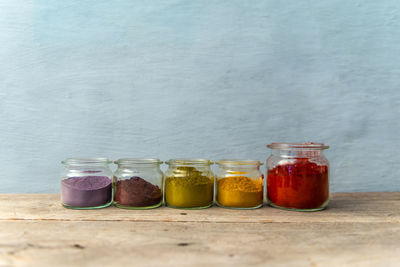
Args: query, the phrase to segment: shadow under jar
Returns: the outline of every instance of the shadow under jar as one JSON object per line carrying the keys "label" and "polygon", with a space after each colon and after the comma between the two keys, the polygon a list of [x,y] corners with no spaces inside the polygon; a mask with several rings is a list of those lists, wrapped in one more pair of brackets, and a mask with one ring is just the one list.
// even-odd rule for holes
{"label": "shadow under jar", "polygon": [[165,201],[166,205],[174,208],[187,209],[201,209],[210,207],[213,203],[214,183],[214,176],[209,166],[214,163],[207,159],[172,159],[165,163],[168,163],[169,167],[165,174],[166,177],[165,182]]}
{"label": "shadow under jar", "polygon": [[103,208],[109,206],[112,202],[112,187],[111,182],[112,176],[112,172],[109,167],[110,161],[106,158],[70,158],[61,162],[65,165],[61,180],[61,202],[64,207],[74,209],[90,209]]}
{"label": "shadow under jar", "polygon": [[253,209],[261,207],[263,204],[263,197],[264,177],[259,167],[264,164],[257,160],[219,160],[217,163],[219,167],[216,176],[216,204],[222,207],[236,209]]}
{"label": "shadow under jar", "polygon": [[163,174],[160,168],[161,163],[163,162],[158,159],[120,159],[114,162],[118,165],[118,167],[114,174],[113,182],[114,192],[115,190],[114,204],[116,207],[128,209],[149,209],[159,207],[162,203],[162,192]]}
{"label": "shadow under jar", "polygon": [[278,208],[300,211],[315,211],[324,209],[327,206],[329,198],[329,163],[323,154],[323,150],[330,147],[320,143],[273,143],[266,146],[272,149],[270,157],[267,160],[267,198],[269,205]]}

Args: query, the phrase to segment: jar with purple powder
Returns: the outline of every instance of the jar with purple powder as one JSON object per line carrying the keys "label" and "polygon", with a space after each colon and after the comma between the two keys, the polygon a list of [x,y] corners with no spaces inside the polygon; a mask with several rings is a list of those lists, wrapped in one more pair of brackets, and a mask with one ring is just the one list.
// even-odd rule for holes
{"label": "jar with purple powder", "polygon": [[163,162],[158,159],[139,159],[125,158],[113,162],[119,166],[114,175],[113,184],[115,195],[114,200],[114,204],[116,207],[128,209],[149,209],[159,207],[162,203],[163,189],[162,191],[163,179],[163,173],[160,168],[161,163]]}
{"label": "jar with purple powder", "polygon": [[70,158],[61,162],[66,166],[62,174],[61,187],[61,202],[64,207],[74,209],[94,209],[108,207],[112,202],[112,172],[109,167],[111,161],[106,158]]}

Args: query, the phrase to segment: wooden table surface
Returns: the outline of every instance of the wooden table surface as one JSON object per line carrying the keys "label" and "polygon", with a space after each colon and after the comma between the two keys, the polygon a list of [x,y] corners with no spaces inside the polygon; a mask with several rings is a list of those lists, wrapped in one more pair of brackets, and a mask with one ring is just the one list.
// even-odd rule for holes
{"label": "wooden table surface", "polygon": [[47,194],[0,194],[0,266],[122,266],[167,265],[176,266],[189,264],[198,266],[222,264],[243,266],[247,265],[338,266],[349,265],[354,266],[400,266],[400,192],[393,193],[340,193],[332,194],[328,209],[318,212],[292,212],[266,207],[255,210],[232,210],[215,207],[203,210],[180,210],[163,207],[151,210],[125,210],[112,207],[104,209],[79,211],[66,209],[60,206],[59,195]]}

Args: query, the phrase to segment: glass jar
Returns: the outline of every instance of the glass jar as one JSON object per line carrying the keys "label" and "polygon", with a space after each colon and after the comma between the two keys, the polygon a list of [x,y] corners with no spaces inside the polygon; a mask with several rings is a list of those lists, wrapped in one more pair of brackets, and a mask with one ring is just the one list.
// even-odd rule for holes
{"label": "glass jar", "polygon": [[162,203],[162,192],[163,174],[160,168],[161,163],[163,162],[158,159],[125,159],[120,159],[114,162],[118,167],[114,174],[113,185],[115,194],[114,199],[114,204],[116,207],[128,209],[149,209],[159,207]]}
{"label": "glass jar", "polygon": [[263,204],[263,194],[264,176],[260,170],[260,166],[264,164],[257,160],[219,160],[217,163],[219,167],[216,176],[216,202],[218,206],[236,209],[252,209],[261,207]]}
{"label": "glass jar", "polygon": [[103,208],[109,206],[112,202],[112,172],[109,167],[110,161],[106,158],[70,158],[61,162],[65,165],[61,180],[61,202],[64,207],[74,209],[90,209]]}
{"label": "glass jar", "polygon": [[207,159],[172,159],[166,162],[169,166],[169,167],[165,174],[166,177],[165,182],[165,204],[173,208],[192,209],[200,209],[210,207],[213,203],[214,181],[214,176],[209,166],[214,163]]}
{"label": "glass jar", "polygon": [[269,204],[274,207],[290,210],[305,211],[315,211],[324,209],[327,206],[329,197],[329,163],[323,154],[323,150],[330,147],[320,143],[273,143],[266,146],[272,149],[270,157],[267,160],[267,200]]}

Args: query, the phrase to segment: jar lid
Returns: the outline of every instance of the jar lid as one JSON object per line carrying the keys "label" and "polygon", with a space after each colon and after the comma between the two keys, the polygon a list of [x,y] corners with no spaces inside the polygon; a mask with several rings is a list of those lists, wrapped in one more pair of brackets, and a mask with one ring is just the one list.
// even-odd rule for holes
{"label": "jar lid", "polygon": [[216,164],[221,165],[238,165],[243,166],[250,165],[248,166],[254,165],[252,166],[256,165],[258,166],[263,165],[263,162],[262,162],[258,160],[248,160],[230,159],[221,159],[216,162]]}
{"label": "jar lid", "polygon": [[161,164],[164,162],[159,159],[155,158],[122,158],[115,161],[113,162],[116,164],[122,165],[124,164],[128,165],[131,164]]}
{"label": "jar lid", "polygon": [[88,165],[105,164],[109,164],[113,162],[108,159],[108,158],[103,157],[100,157],[96,158],[69,158],[61,162],[62,164],[69,165]]}
{"label": "jar lid", "polygon": [[272,143],[267,145],[267,147],[272,149],[289,150],[293,149],[318,150],[328,149],[330,147],[322,143],[317,143],[309,142],[307,143]]}
{"label": "jar lid", "polygon": [[206,159],[202,159],[198,158],[197,159],[193,158],[181,158],[177,159],[171,159],[165,162],[166,164],[171,165],[210,165],[215,163],[210,160]]}

